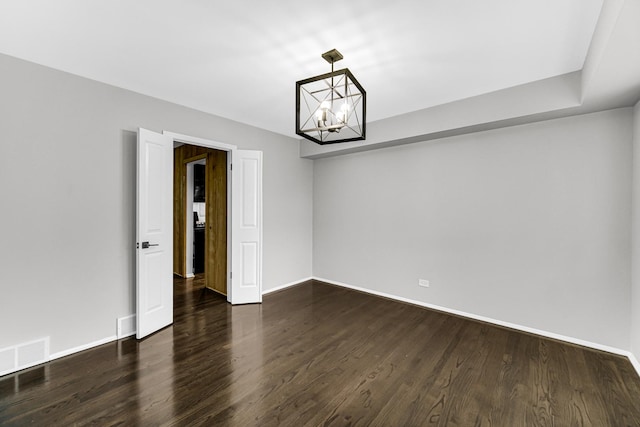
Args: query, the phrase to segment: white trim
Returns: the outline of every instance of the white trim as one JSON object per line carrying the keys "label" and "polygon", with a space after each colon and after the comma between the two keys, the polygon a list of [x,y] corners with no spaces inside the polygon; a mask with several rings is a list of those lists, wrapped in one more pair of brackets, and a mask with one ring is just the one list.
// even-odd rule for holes
{"label": "white trim", "polygon": [[35,363],[28,364],[21,366],[14,366],[14,368],[6,371],[0,372],[0,377],[7,375],[27,369],[36,366],[43,364],[48,362],[48,360],[42,360],[44,361],[33,362]]}
{"label": "white trim", "polygon": [[[342,287],[359,291],[365,293],[400,301],[464,317],[514,329],[587,347],[627,357],[639,376],[640,376],[640,363],[633,353],[629,351],[623,350],[553,333],[497,320],[464,312],[393,295],[318,277],[308,277],[263,291],[263,295],[278,291],[304,283],[311,280],[315,280]],[[114,341],[118,340],[117,336],[112,336],[97,341],[49,355],[48,360],[21,367],[12,371],[0,372],[0,376],[6,375],[76,353]],[[46,352],[49,353],[49,337],[46,337]],[[43,340],[39,339],[20,344],[20,346]],[[11,348],[16,348],[19,346],[12,346],[0,350],[4,351]]]}
{"label": "white trim", "polygon": [[631,363],[637,372],[640,377],[640,363],[633,353],[629,352],[627,352],[628,354],[626,355],[629,359]]}
{"label": "white trim", "polygon": [[50,355],[49,360],[53,360],[73,354],[79,352],[95,347],[111,342],[115,341],[118,339],[116,335],[113,335],[96,341],[79,346],[59,352]]}
{"label": "white trim", "polygon": [[[50,348],[50,338],[48,337],[18,344],[18,345],[6,348],[1,350],[2,351],[13,348],[15,352],[15,358],[14,369],[7,371],[0,372],[0,376],[7,375],[13,373],[49,362],[59,358],[67,356],[117,340],[117,336],[111,336],[100,340],[52,354],[49,354]],[[27,345],[44,340],[45,359],[33,363],[20,366],[17,366],[18,348]]]}
{"label": "white trim", "polygon": [[[189,279],[189,274],[193,275],[194,267],[194,241],[195,237],[193,208],[194,210],[194,180],[195,176],[194,169],[194,162],[185,163],[186,183],[186,192],[185,196],[186,200],[186,208],[184,213],[186,225],[183,229],[185,231],[184,258],[180,260],[179,264],[184,264],[185,268],[185,277]],[[174,151],[174,166],[175,164],[175,149]]]}
{"label": "white trim", "polygon": [[313,277],[310,277],[302,279],[296,281],[281,285],[265,290],[263,290],[262,295],[264,295],[278,291],[291,287],[299,285],[308,281],[313,280]]}
{"label": "white trim", "polygon": [[195,276],[195,274],[193,273],[187,273],[185,278],[189,279],[190,278],[194,278]]}
{"label": "white trim", "polygon": [[220,150],[228,152],[227,159],[227,249],[227,292],[228,302],[232,291],[232,283],[231,279],[232,265],[232,245],[230,236],[232,236],[232,225],[229,219],[232,218],[232,170],[233,154],[237,149],[237,145],[228,144],[203,138],[196,137],[163,130],[163,135],[166,135],[173,139],[174,142],[178,142]]}
{"label": "white trim", "polygon": [[175,141],[179,142],[207,147],[221,150],[226,151],[231,151],[237,149],[237,145],[228,144],[197,137],[190,136],[167,131],[163,130],[162,134],[171,137]]}
{"label": "white trim", "polygon": [[482,316],[428,303],[373,290],[323,278],[314,277],[311,279],[334,285],[390,299],[408,303],[419,306],[463,317],[488,323],[541,336],[574,344],[627,357],[630,361],[640,377],[640,364],[633,354],[629,351],[580,339],[533,328]]}

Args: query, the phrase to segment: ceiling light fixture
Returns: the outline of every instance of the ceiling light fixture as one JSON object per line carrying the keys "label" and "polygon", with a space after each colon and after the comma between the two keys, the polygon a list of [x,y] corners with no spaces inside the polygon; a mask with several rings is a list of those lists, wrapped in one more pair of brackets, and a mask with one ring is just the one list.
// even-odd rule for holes
{"label": "ceiling light fixture", "polygon": [[296,82],[296,134],[321,145],[365,139],[366,121],[366,92],[350,71],[346,68],[334,72],[334,63],[344,58],[341,53],[334,49],[322,54],[323,58],[331,64],[331,72]]}

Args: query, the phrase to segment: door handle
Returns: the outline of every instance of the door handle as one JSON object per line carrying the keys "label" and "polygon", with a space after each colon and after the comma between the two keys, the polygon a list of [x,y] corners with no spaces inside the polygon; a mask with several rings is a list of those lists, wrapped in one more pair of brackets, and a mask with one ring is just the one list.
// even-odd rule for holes
{"label": "door handle", "polygon": [[151,244],[147,241],[143,242],[142,243],[142,249],[144,249],[148,248],[152,246],[159,246],[159,244]]}

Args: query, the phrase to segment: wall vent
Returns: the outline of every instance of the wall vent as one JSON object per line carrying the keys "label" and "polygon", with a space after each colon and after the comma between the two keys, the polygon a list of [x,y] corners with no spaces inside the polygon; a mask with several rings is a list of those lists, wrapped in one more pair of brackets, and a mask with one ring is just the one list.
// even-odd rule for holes
{"label": "wall vent", "polygon": [[117,320],[117,338],[120,339],[136,334],[136,315],[130,315],[125,317],[119,318]]}
{"label": "wall vent", "polygon": [[12,348],[7,348],[0,350],[0,376],[14,371],[16,364],[16,354],[15,347],[10,347]]}
{"label": "wall vent", "polygon": [[16,345],[8,348],[0,349],[0,375],[4,375],[34,366],[49,361],[49,337],[46,337]]}

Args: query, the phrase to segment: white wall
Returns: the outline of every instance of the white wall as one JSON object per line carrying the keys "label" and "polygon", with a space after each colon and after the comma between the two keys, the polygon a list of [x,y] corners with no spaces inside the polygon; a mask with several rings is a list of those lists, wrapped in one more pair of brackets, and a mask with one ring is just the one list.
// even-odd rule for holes
{"label": "white wall", "polygon": [[263,277],[265,290],[311,276],[312,162],[298,157],[298,141],[235,122],[5,56],[0,54],[0,242],[0,325],[0,348],[51,335],[51,353],[61,352],[116,335],[116,319],[134,313],[135,144],[137,127],[159,131],[166,130],[236,145],[240,148],[262,150],[264,154],[264,240]]}
{"label": "white wall", "polygon": [[631,303],[632,307],[631,332],[631,350],[637,360],[640,361],[640,101],[635,105],[634,112],[633,153],[633,206],[632,227],[633,231],[632,270],[632,284]]}
{"label": "white wall", "polygon": [[[630,237],[631,233],[632,110],[628,108],[501,129],[320,160],[314,164],[314,276],[600,344],[625,349],[629,348],[631,273]],[[431,288],[417,287],[418,278],[431,280]]]}

